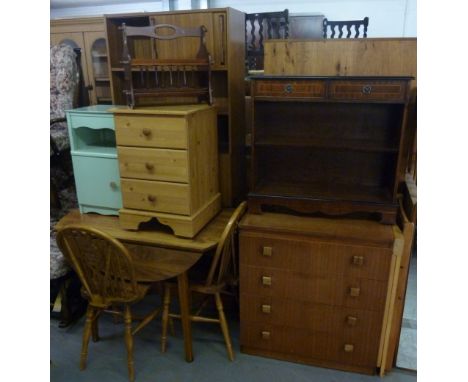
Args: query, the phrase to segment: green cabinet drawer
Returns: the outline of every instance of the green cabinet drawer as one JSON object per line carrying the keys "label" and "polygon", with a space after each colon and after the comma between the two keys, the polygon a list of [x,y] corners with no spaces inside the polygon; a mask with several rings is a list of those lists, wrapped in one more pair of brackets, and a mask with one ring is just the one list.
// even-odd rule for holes
{"label": "green cabinet drawer", "polygon": [[94,212],[109,215],[118,215],[118,211],[122,206],[122,202],[118,162],[117,158],[112,158],[76,155],[72,155],[73,167],[79,207],[81,213]]}

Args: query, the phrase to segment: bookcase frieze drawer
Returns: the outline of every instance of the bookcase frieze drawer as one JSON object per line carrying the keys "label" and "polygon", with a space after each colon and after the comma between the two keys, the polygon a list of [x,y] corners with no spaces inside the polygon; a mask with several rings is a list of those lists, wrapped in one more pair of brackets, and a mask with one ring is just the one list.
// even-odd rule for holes
{"label": "bookcase frieze drawer", "polygon": [[188,165],[187,152],[184,150],[160,149],[150,148],[140,148],[121,146],[118,149],[120,173],[123,178],[128,178],[188,183]]}
{"label": "bookcase frieze drawer", "polygon": [[334,100],[379,101],[405,102],[406,97],[407,81],[374,81],[370,80],[360,81],[361,80],[345,81],[336,80],[330,81],[329,90],[329,97]]}
{"label": "bookcase frieze drawer", "polygon": [[189,186],[185,184],[129,179],[121,178],[122,196],[123,204],[124,208],[149,211],[165,212],[174,214],[187,215],[191,214],[190,207]]}
{"label": "bookcase frieze drawer", "polygon": [[307,272],[310,276],[321,275],[343,275],[351,277],[358,277],[384,281],[388,279],[389,270],[392,252],[391,248],[372,247],[355,245],[336,244],[330,242],[305,240],[291,240],[291,238],[278,238],[278,235],[261,233],[241,232],[240,249],[242,256],[240,260],[242,264],[263,267],[268,267],[299,272]]}
{"label": "bookcase frieze drawer", "polygon": [[115,120],[117,145],[124,146],[151,147],[160,148],[187,149],[187,138],[186,121],[182,118],[160,116],[130,115],[132,116],[122,115],[116,115]]}
{"label": "bookcase frieze drawer", "polygon": [[240,293],[253,293],[258,295],[303,301],[376,311],[380,311],[384,309],[387,287],[387,283],[383,281],[335,276],[312,277],[306,272],[286,271],[274,268],[264,268],[249,266],[241,266],[240,273]]}
{"label": "bookcase frieze drawer", "polygon": [[278,97],[293,98],[316,99],[324,98],[326,93],[326,85],[324,81],[302,80],[279,81],[271,80],[266,80],[264,81],[260,80],[255,82],[255,96],[262,97]]}
{"label": "bookcase frieze drawer", "polygon": [[261,296],[252,294],[242,293],[240,301],[240,310],[242,322],[247,322],[282,325],[293,328],[309,330],[337,335],[353,335],[357,338],[371,336],[379,336],[381,327],[383,312],[357,309],[279,298],[274,296],[270,297]]}

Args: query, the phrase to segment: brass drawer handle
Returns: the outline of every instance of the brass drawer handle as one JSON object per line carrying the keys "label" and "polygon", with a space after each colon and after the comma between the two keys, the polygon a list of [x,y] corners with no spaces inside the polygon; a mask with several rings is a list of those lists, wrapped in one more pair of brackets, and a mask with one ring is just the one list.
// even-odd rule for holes
{"label": "brass drawer handle", "polygon": [[353,256],[352,261],[353,264],[356,265],[360,266],[363,265],[364,261],[364,257],[362,256]]}
{"label": "brass drawer handle", "polygon": [[371,94],[372,90],[372,86],[368,85],[364,85],[362,88],[362,93],[367,95]]}
{"label": "brass drawer handle", "polygon": [[149,137],[151,134],[151,130],[148,128],[143,128],[142,132],[144,136]]}
{"label": "brass drawer handle", "polygon": [[270,276],[262,276],[262,284],[267,286],[271,286],[272,280]]}
{"label": "brass drawer handle", "polygon": [[284,92],[288,94],[292,93],[293,89],[293,88],[292,84],[286,84],[284,87]]}
{"label": "brass drawer handle", "polygon": [[350,296],[354,297],[358,297],[360,294],[360,288],[356,287],[351,287],[350,290]]}
{"label": "brass drawer handle", "polygon": [[261,334],[262,335],[262,339],[267,340],[271,339],[270,338],[270,332],[268,331],[262,331]]}
{"label": "brass drawer handle", "polygon": [[271,305],[267,305],[265,304],[260,308],[262,308],[262,312],[266,314],[270,314],[271,312]]}
{"label": "brass drawer handle", "polygon": [[146,169],[149,171],[153,170],[154,168],[154,164],[147,162],[145,164]]}
{"label": "brass drawer handle", "polygon": [[355,326],[357,322],[357,317],[351,316],[347,316],[346,321],[349,326]]}
{"label": "brass drawer handle", "polygon": [[114,190],[118,189],[117,188],[117,186],[116,182],[112,181],[109,183],[110,188]]}
{"label": "brass drawer handle", "polygon": [[271,257],[272,253],[272,247],[263,247],[262,255],[265,256]]}
{"label": "brass drawer handle", "polygon": [[344,347],[344,351],[348,353],[350,353],[354,351],[354,345],[350,344],[345,344]]}
{"label": "brass drawer handle", "polygon": [[148,195],[147,199],[148,199],[149,202],[154,203],[156,200],[156,196],[152,195]]}

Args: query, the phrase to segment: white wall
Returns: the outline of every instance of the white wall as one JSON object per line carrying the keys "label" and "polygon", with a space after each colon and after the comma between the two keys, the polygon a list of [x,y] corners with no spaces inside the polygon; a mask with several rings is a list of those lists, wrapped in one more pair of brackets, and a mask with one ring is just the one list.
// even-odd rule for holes
{"label": "white wall", "polygon": [[[288,1],[280,0],[207,0],[198,2],[203,8],[207,2],[211,8],[229,6],[248,13],[275,11],[280,11],[286,8],[292,13],[319,13],[332,20],[341,20],[362,19],[365,15],[369,17],[368,37],[416,37],[417,33],[416,20],[416,0],[292,0]],[[155,0],[151,1],[129,0],[51,0],[51,18],[61,18],[85,16],[93,16],[116,13],[147,12],[162,11],[172,9],[190,9],[191,0]]]}

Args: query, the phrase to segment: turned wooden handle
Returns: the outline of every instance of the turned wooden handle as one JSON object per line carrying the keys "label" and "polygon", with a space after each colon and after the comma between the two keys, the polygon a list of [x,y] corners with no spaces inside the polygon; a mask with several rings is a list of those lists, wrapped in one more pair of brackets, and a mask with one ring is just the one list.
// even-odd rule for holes
{"label": "turned wooden handle", "polygon": [[352,316],[348,316],[346,319],[347,324],[350,326],[355,326],[357,322],[357,317]]}
{"label": "turned wooden handle", "polygon": [[156,200],[156,196],[152,195],[148,195],[148,198],[147,196],[148,201],[153,202],[157,201]]}
{"label": "turned wooden handle", "polygon": [[269,256],[269,258],[272,254],[272,247],[263,247],[263,251],[262,252],[263,256]]}
{"label": "turned wooden handle", "polygon": [[262,284],[268,286],[270,286],[272,282],[272,280],[270,276],[262,276]]}
{"label": "turned wooden handle", "polygon": [[142,131],[143,135],[147,137],[151,135],[151,130],[148,128],[143,128]]}
{"label": "turned wooden handle", "polygon": [[112,181],[109,183],[109,185],[113,190],[117,189],[117,185],[116,182]]}
{"label": "turned wooden handle", "polygon": [[266,314],[270,314],[271,312],[271,305],[264,304],[261,308],[262,308],[262,312]]}
{"label": "turned wooden handle", "polygon": [[344,347],[344,351],[348,353],[353,352],[354,350],[354,345],[350,344],[345,344]]}
{"label": "turned wooden handle", "polygon": [[262,338],[263,339],[267,340],[270,339],[270,332],[268,331],[263,331],[261,332]]}
{"label": "turned wooden handle", "polygon": [[358,287],[351,287],[349,292],[350,294],[350,296],[354,297],[358,297],[360,294],[360,288]]}
{"label": "turned wooden handle", "polygon": [[150,171],[154,169],[154,164],[147,162],[145,164],[146,169]]}
{"label": "turned wooden handle", "polygon": [[359,265],[357,266],[363,265],[364,259],[364,257],[362,256],[353,256],[352,261],[352,263],[355,265]]}

